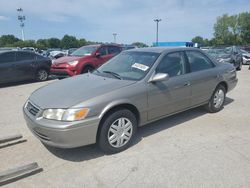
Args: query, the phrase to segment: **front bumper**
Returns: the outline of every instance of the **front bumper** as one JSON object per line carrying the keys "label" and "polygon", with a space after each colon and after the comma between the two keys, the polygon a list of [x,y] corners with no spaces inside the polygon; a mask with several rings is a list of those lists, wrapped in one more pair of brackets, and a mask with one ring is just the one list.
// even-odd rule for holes
{"label": "front bumper", "polygon": [[243,57],[243,64],[248,65],[250,64],[250,58]]}
{"label": "front bumper", "polygon": [[76,71],[75,67],[59,67],[51,66],[50,73],[52,75],[59,77],[68,77],[73,76],[78,74],[77,69]]}
{"label": "front bumper", "polygon": [[28,109],[23,108],[24,117],[26,121],[27,126],[36,137],[41,141],[47,145],[60,148],[73,148],[82,146],[96,143],[97,132],[99,123],[100,122],[99,118],[91,118],[91,119],[74,122],[62,122],[40,118],[35,117],[26,110]]}

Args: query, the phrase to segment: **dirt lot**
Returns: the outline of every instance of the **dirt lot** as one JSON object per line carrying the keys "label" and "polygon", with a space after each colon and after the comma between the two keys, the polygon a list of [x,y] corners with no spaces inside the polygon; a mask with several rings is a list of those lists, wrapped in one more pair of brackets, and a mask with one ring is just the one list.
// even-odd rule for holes
{"label": "dirt lot", "polygon": [[250,70],[247,70],[248,67],[243,67],[243,71],[238,72],[239,83],[235,90],[229,93],[227,99],[225,108],[220,112],[215,114],[208,114],[201,108],[194,109],[162,120],[139,129],[138,135],[132,147],[121,153],[113,155],[104,155],[95,145],[74,149],[65,150],[46,147],[42,144],[31,134],[26,125],[22,115],[22,106],[32,91],[53,81],[41,83],[33,83],[14,85],[10,85],[0,89],[0,137],[21,133],[27,140],[27,142],[13,146],[0,149],[0,171],[33,162],[37,162],[45,171],[7,185],[6,187],[61,187],[172,187],[223,187],[227,188],[232,187],[250,187],[250,101],[249,97],[250,91]]}

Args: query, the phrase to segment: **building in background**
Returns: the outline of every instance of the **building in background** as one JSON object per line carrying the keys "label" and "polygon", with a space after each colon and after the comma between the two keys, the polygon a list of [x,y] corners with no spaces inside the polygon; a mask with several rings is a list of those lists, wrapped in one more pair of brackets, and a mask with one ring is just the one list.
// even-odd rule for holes
{"label": "building in background", "polygon": [[168,47],[199,47],[198,43],[188,42],[158,42],[158,44],[157,46],[155,41],[153,44],[153,46],[165,47],[163,46]]}

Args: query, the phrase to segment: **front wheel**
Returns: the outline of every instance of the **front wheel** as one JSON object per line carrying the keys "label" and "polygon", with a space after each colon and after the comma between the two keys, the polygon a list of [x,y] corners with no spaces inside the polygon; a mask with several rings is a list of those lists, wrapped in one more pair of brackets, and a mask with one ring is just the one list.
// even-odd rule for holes
{"label": "front wheel", "polygon": [[86,66],[81,72],[81,74],[84,74],[89,72],[93,72],[94,70],[95,69],[91,66]]}
{"label": "front wheel", "polygon": [[43,69],[39,69],[36,74],[36,78],[35,76],[36,81],[46,81],[48,78],[49,74],[47,70]]}
{"label": "front wheel", "polygon": [[110,114],[103,122],[100,126],[101,126],[98,142],[99,145],[102,150],[107,153],[117,153],[122,151],[126,149],[130,144],[133,139],[137,129],[137,120],[134,114],[129,110],[125,109],[121,109]]}
{"label": "front wheel", "polygon": [[212,96],[209,101],[209,103],[204,107],[206,108],[208,112],[213,113],[219,112],[223,107],[224,105],[226,94],[226,90],[224,86],[223,85],[219,85],[215,90]]}

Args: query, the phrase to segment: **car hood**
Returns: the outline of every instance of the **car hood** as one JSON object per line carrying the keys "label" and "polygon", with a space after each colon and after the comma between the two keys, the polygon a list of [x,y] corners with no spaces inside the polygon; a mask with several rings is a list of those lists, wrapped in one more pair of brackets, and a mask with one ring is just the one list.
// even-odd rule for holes
{"label": "car hood", "polygon": [[98,96],[132,84],[136,81],[123,80],[108,78],[92,74],[85,74],[81,75],[54,82],[37,90],[33,92],[29,99],[32,102],[39,107],[43,109],[50,108],[68,108]]}
{"label": "car hood", "polygon": [[54,61],[54,64],[58,64],[65,63],[76,60],[78,60],[83,57],[73,56],[65,56],[60,58],[59,58]]}

